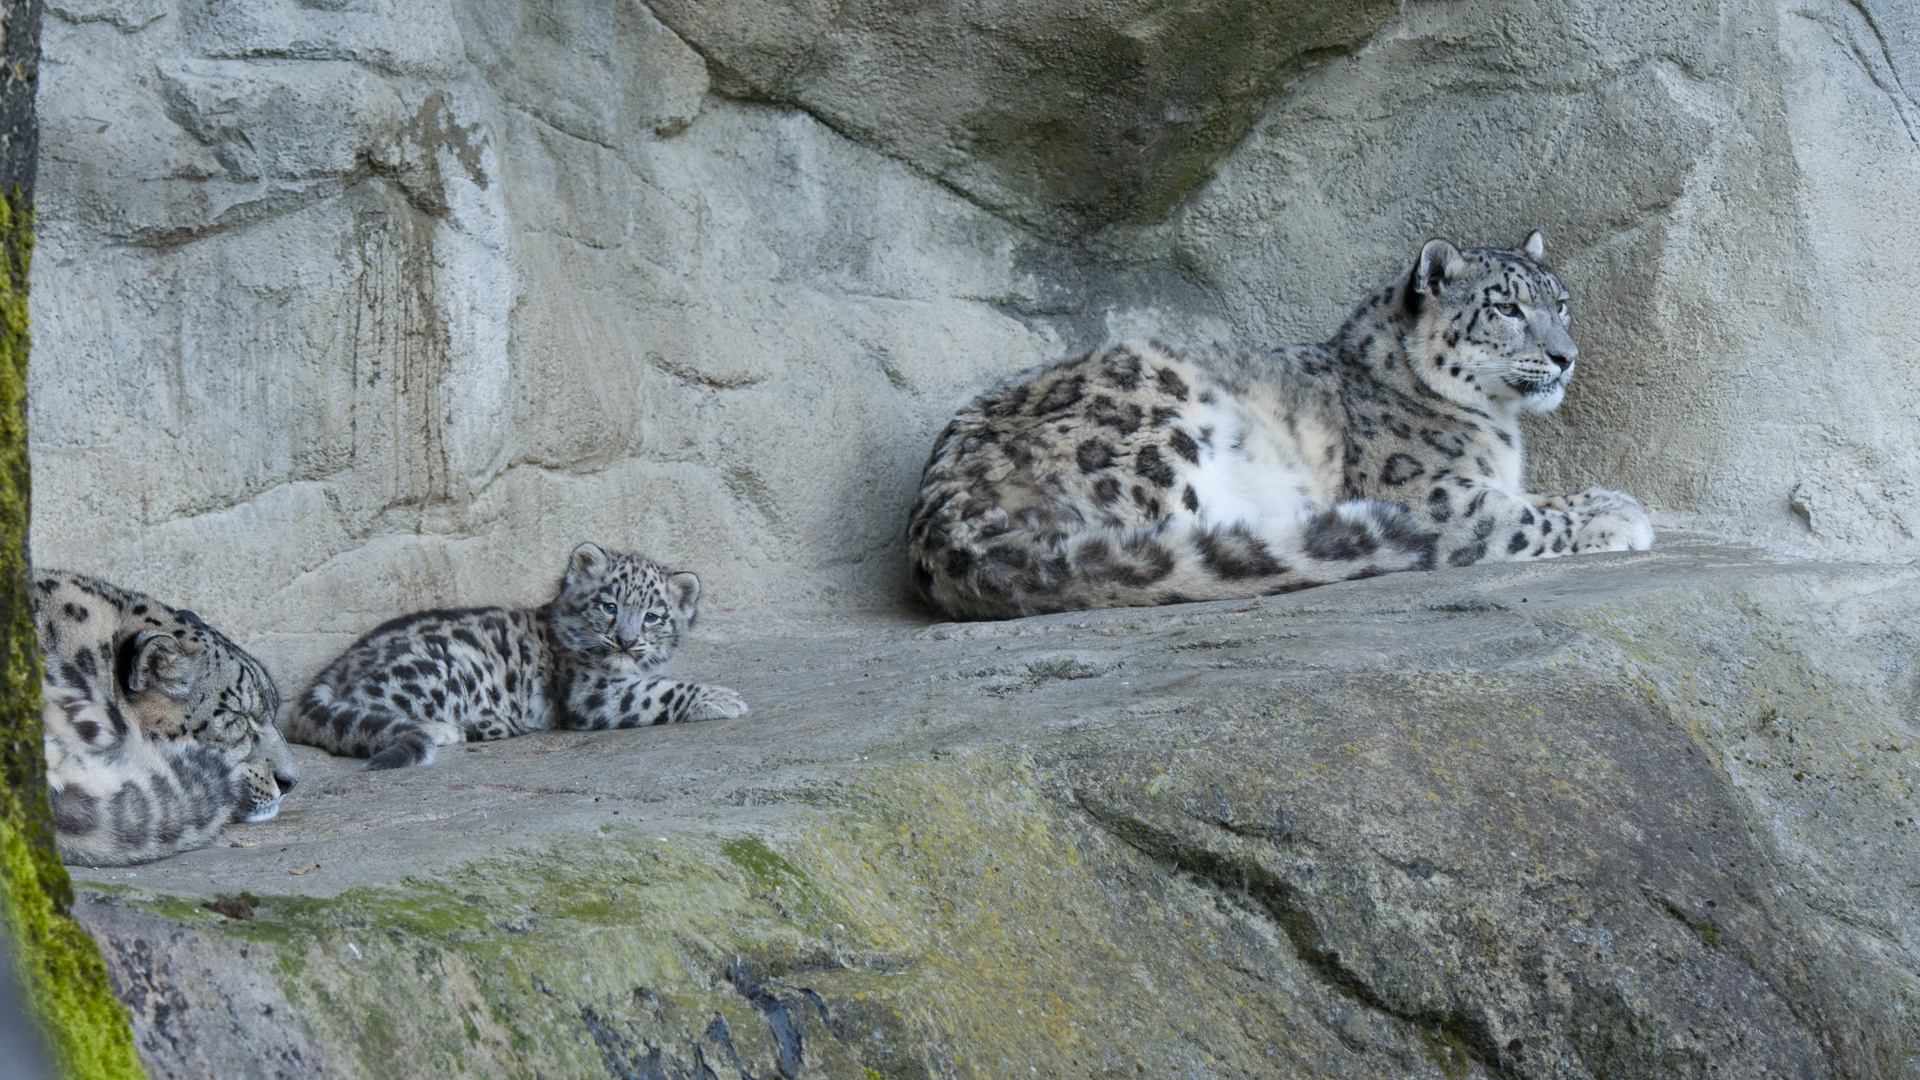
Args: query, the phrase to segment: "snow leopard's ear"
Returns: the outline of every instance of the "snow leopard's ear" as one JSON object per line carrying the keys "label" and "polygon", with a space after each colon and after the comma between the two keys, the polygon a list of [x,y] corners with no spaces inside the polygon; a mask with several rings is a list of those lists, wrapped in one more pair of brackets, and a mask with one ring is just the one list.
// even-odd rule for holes
{"label": "snow leopard's ear", "polygon": [[592,542],[583,542],[575,548],[570,556],[565,584],[572,584],[581,579],[593,579],[604,575],[610,561],[606,552]]}
{"label": "snow leopard's ear", "polygon": [[1538,261],[1544,256],[1544,238],[1541,232],[1535,229],[1517,247],[1531,260]]}
{"label": "snow leopard's ear", "polygon": [[202,650],[196,645],[159,630],[146,630],[137,634],[127,648],[123,684],[129,695],[138,696],[154,689],[174,699],[185,699],[192,689],[196,673],[193,659]]}
{"label": "snow leopard's ear", "polygon": [[666,583],[667,597],[677,619],[683,627],[691,624],[695,616],[701,588],[698,576],[691,572],[683,572],[670,575]]}
{"label": "snow leopard's ear", "polygon": [[1466,267],[1465,259],[1454,245],[1444,239],[1432,239],[1422,249],[1416,266],[1414,279],[1417,286],[1424,291],[1436,294],[1441,284],[1460,275]]}

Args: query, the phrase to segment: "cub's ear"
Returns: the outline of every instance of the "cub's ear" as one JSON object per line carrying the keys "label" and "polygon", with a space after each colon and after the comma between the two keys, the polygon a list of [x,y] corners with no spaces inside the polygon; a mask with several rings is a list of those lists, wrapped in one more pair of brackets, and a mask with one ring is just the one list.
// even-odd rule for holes
{"label": "cub's ear", "polygon": [[1537,261],[1543,257],[1544,251],[1544,239],[1542,233],[1536,229],[1531,232],[1519,245],[1519,249],[1531,259]]}
{"label": "cub's ear", "polygon": [[690,572],[681,572],[669,576],[666,583],[669,602],[682,625],[691,625],[697,611],[697,604],[701,588],[698,576]]}
{"label": "cub's ear", "polygon": [[147,630],[138,633],[128,647],[129,658],[122,681],[127,694],[137,696],[155,690],[174,699],[185,699],[191,691],[196,675],[195,659],[201,651],[199,646],[158,630]]}
{"label": "cub's ear", "polygon": [[1465,270],[1465,259],[1454,245],[1444,239],[1432,239],[1422,248],[1415,272],[1415,281],[1419,288],[1430,293],[1436,293],[1443,282],[1457,277]]}
{"label": "cub's ear", "polygon": [[596,578],[604,574],[610,560],[606,552],[592,542],[583,542],[576,547],[570,555],[566,579],[566,583],[571,583],[578,578]]}

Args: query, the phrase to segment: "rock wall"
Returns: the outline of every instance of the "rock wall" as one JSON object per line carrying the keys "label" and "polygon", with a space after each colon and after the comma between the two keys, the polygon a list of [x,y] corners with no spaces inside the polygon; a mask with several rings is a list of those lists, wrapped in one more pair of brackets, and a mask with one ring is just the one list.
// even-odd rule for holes
{"label": "rock wall", "polygon": [[1685,3],[1409,4],[1397,21],[1284,97],[1177,216],[1181,260],[1221,294],[1233,325],[1256,338],[1315,337],[1337,321],[1352,283],[1376,277],[1427,233],[1507,239],[1536,224],[1548,234],[1548,255],[1573,289],[1583,370],[1565,408],[1534,427],[1532,481],[1543,490],[1607,483],[1638,493],[1661,515],[1803,552],[1907,559],[1920,551],[1920,436],[1911,419],[1920,398],[1919,330],[1898,297],[1920,267],[1920,104],[1920,7],[1885,0]]}
{"label": "rock wall", "polygon": [[1920,337],[1905,309],[1920,268],[1919,14],[1890,0],[1316,3],[840,5],[513,2],[63,0],[50,6],[45,38],[40,253],[34,264],[36,559],[101,573],[199,608],[297,682],[351,635],[406,606],[538,599],[578,539],[639,548],[702,572],[720,609],[901,606],[901,527],[930,438],[956,404],[1001,375],[1121,333],[1300,341],[1329,335],[1353,297],[1400,265],[1428,235],[1501,242],[1539,225],[1576,296],[1583,366],[1566,409],[1533,429],[1537,486],[1626,486],[1663,516],[1806,552],[1912,557]]}

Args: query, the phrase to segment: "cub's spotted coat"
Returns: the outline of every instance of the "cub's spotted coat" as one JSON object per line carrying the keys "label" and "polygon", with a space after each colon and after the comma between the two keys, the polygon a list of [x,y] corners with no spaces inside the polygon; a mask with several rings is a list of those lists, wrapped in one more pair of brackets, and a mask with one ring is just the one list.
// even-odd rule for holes
{"label": "cub's spotted coat", "polygon": [[258,661],[192,613],[89,576],[45,570],[34,577],[33,604],[44,659],[43,702],[44,743],[57,844],[65,861],[98,866],[137,863],[204,846],[230,821],[262,821],[276,816],[281,796],[297,782],[298,769],[272,719],[280,701],[272,680]]}
{"label": "cub's spotted coat", "polygon": [[319,674],[284,727],[288,738],[342,754],[367,757],[369,770],[428,764],[439,745],[496,739],[551,728],[594,730],[735,717],[749,711],[742,697],[728,688],[672,680],[660,673],[695,617],[700,586],[693,573],[670,573],[642,556],[607,552],[588,542],[574,549],[557,597],[538,609],[488,608],[422,612],[394,619],[369,632]]}
{"label": "cub's spotted coat", "polygon": [[1542,237],[1535,231],[1516,249],[1458,249],[1443,240],[1429,242],[1413,265],[1370,293],[1330,343],[1257,351],[1229,347],[1179,348],[1155,342],[1112,347],[1017,376],[964,408],[936,441],[908,529],[911,576],[929,603],[954,618],[1002,618],[1064,610],[1268,594],[1386,572],[1650,547],[1653,532],[1643,507],[1627,494],[1596,487],[1569,497],[1525,492],[1519,415],[1558,407],[1576,361],[1564,286],[1541,261]]}

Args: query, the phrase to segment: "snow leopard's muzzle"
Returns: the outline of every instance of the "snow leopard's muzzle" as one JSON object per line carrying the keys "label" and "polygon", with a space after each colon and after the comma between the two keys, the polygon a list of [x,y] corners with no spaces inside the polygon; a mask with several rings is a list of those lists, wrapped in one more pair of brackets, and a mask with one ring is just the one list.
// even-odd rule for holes
{"label": "snow leopard's muzzle", "polygon": [[1517,371],[1505,377],[1505,382],[1510,388],[1528,398],[1535,398],[1564,392],[1573,370],[1571,363],[1564,369],[1550,372],[1530,370]]}
{"label": "snow leopard's muzzle", "polygon": [[1552,355],[1545,359],[1525,362],[1503,377],[1503,381],[1509,388],[1520,395],[1520,405],[1525,411],[1538,414],[1552,411],[1560,405],[1574,369],[1574,358],[1570,356]]}
{"label": "snow leopard's muzzle", "polygon": [[1573,373],[1579,351],[1564,327],[1555,319],[1541,313],[1530,320],[1529,335],[1537,344],[1538,353],[1518,361],[1504,379],[1507,386],[1521,395],[1523,408],[1536,413],[1550,411],[1559,405]]}

